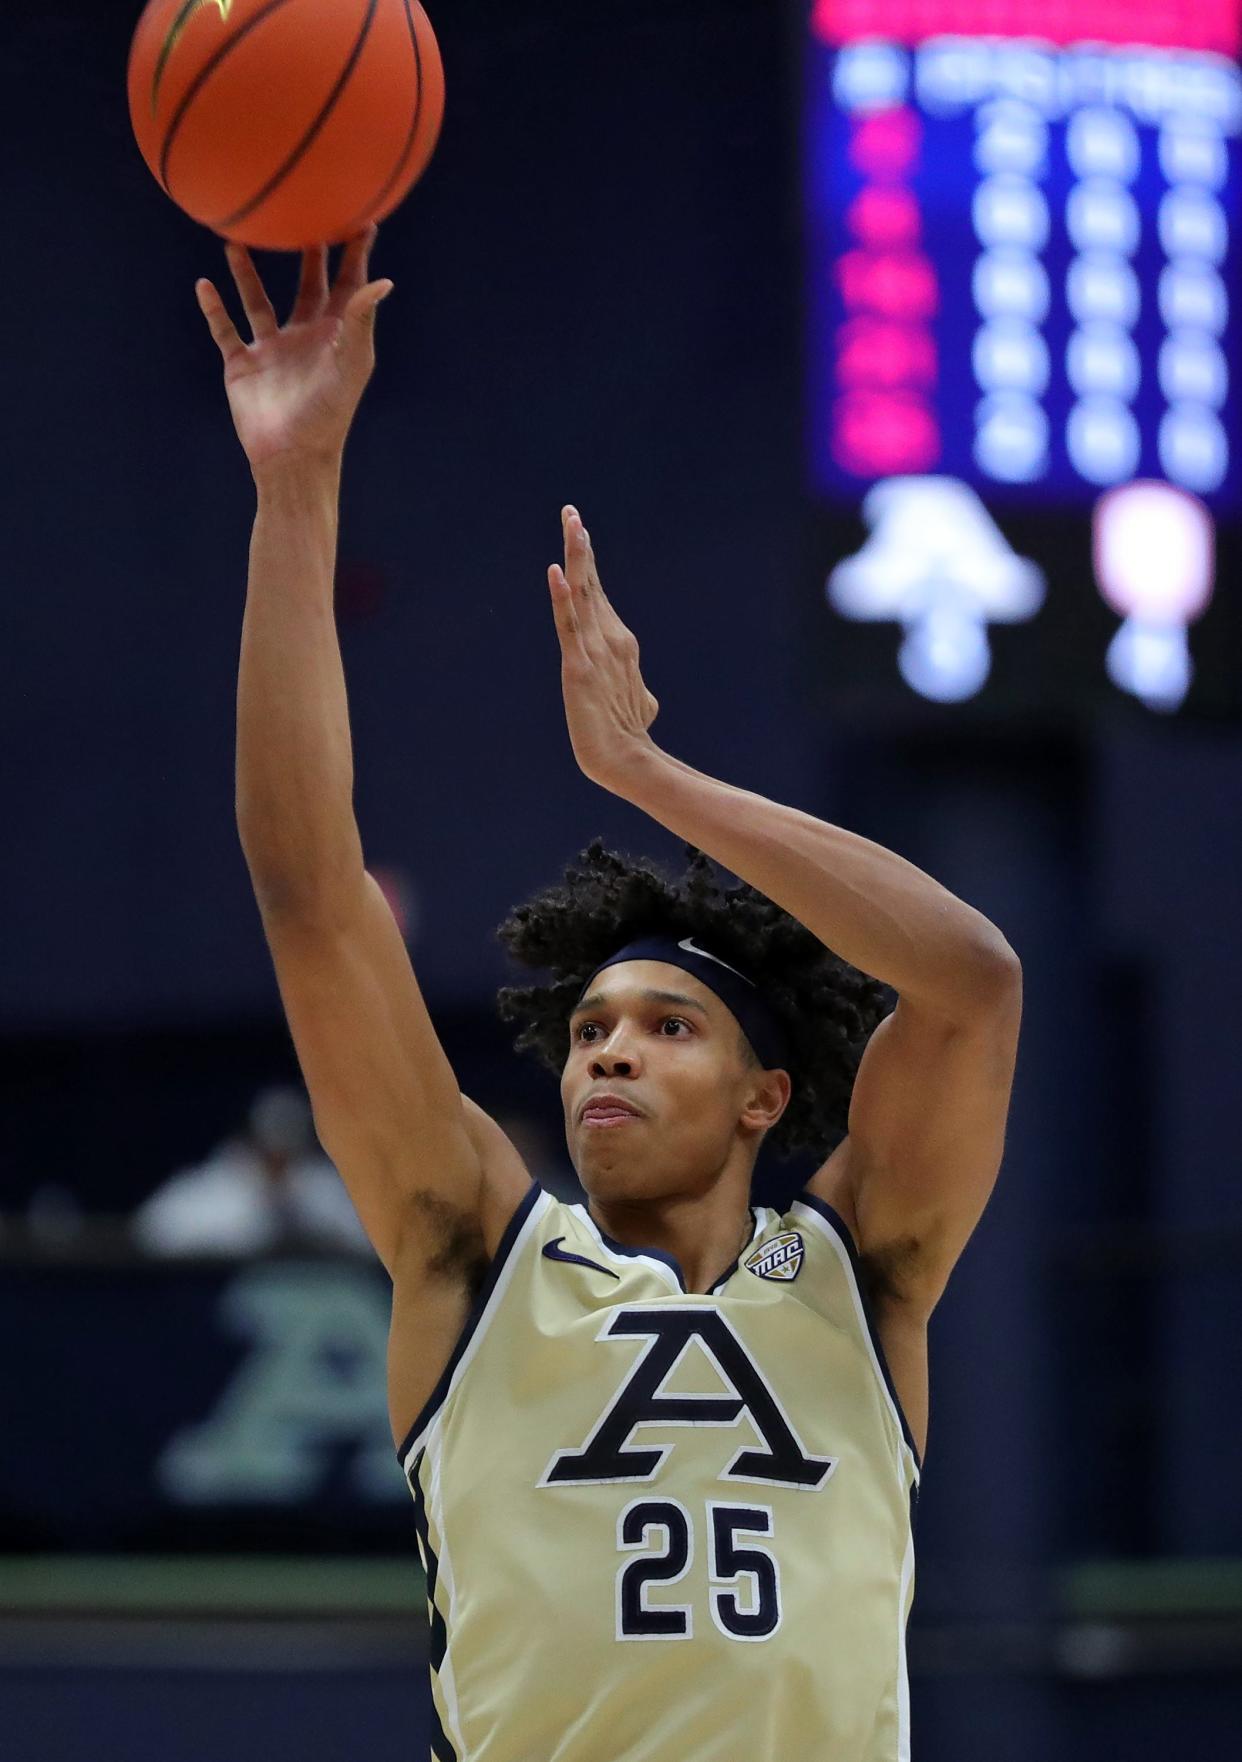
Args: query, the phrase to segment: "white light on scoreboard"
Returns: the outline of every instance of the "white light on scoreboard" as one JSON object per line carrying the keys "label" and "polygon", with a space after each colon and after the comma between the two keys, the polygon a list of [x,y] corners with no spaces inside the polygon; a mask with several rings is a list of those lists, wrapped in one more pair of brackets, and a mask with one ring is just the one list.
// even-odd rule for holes
{"label": "white light on scoreboard", "polygon": [[1096,577],[1102,599],[1124,619],[1106,651],[1106,671],[1115,684],[1157,711],[1177,710],[1187,695],[1193,674],[1187,638],[1188,626],[1201,617],[1212,599],[1215,569],[1213,524],[1208,510],[1196,498],[1157,480],[1139,480],[1107,493],[1097,504],[1094,519],[1094,556]]}
{"label": "white light on scoreboard", "polygon": [[1116,484],[1135,475],[1140,459],[1141,437],[1138,422],[1127,405],[1116,399],[1090,396],[1076,404],[1069,416],[1066,433],[1067,446],[1072,463],[1084,479],[1100,485]]}
{"label": "white light on scoreboard", "polygon": [[1224,260],[1228,244],[1228,225],[1222,207],[1213,195],[1192,185],[1178,185],[1168,191],[1161,200],[1158,212],[1158,231],[1166,256],[1172,258],[1187,256],[1218,264]]}
{"label": "white light on scoreboard", "polygon": [[1066,365],[1068,380],[1078,396],[1104,395],[1130,402],[1137,395],[1141,379],[1141,367],[1138,349],[1130,333],[1117,325],[1091,322],[1072,332],[1067,348]]}
{"label": "white light on scoreboard", "polygon": [[1158,447],[1161,465],[1172,482],[1199,493],[1212,493],[1224,481],[1229,461],[1228,441],[1223,426],[1214,414],[1197,403],[1184,403],[1171,406],[1160,422]]}
{"label": "white light on scoreboard", "polygon": [[843,49],[836,59],[833,72],[833,96],[839,106],[848,111],[864,111],[895,106],[905,101],[909,80],[909,61],[907,55],[894,44],[881,41],[857,43]]}
{"label": "white light on scoreboard", "polygon": [[1080,179],[1099,176],[1128,183],[1134,179],[1139,169],[1140,152],[1137,132],[1130,118],[1118,109],[1091,106],[1078,109],[1069,117],[1066,139],[1067,155],[1071,168]]}
{"label": "white light on scoreboard", "polygon": [[1228,158],[1226,144],[1218,129],[1209,122],[1193,117],[1170,118],[1160,131],[1158,139],[1159,162],[1166,181],[1171,185],[1183,182],[1196,183],[1208,188],[1218,189],[1225,183],[1228,169]]}
{"label": "white light on scoreboard", "polygon": [[1000,318],[985,323],[976,333],[972,351],[975,379],[983,391],[1014,390],[1039,396],[1046,390],[1049,378],[1049,351],[1041,332],[1031,324],[1018,319]]}
{"label": "white light on scoreboard", "polygon": [[977,168],[987,174],[1015,173],[1024,176],[1039,176],[1045,169],[1049,127],[1044,117],[1033,107],[1010,98],[993,99],[980,106],[976,114],[976,135],[974,161]]}
{"label": "white light on scoreboard", "polygon": [[833,569],[826,585],[827,601],[843,616],[857,620],[897,621],[904,631],[897,666],[909,687],[927,700],[955,704],[976,695],[992,670],[987,625],[1028,621],[1042,608],[1047,586],[1039,567],[1014,552],[975,492],[966,484],[948,477],[910,476],[878,482],[866,495],[861,509],[870,531],[863,548]]}
{"label": "white light on scoreboard", "polygon": [[1217,272],[1191,259],[1171,262],[1161,273],[1158,284],[1158,302],[1163,323],[1170,329],[1182,326],[1197,328],[1219,335],[1224,332],[1228,319],[1228,299],[1223,281]]}
{"label": "white light on scoreboard", "polygon": [[1074,259],[1067,274],[1066,297],[1071,314],[1081,324],[1099,320],[1129,328],[1137,322],[1141,304],[1138,278],[1129,263],[1117,257],[1102,253],[1088,253]]}
{"label": "white light on scoreboard", "polygon": [[1030,251],[1042,250],[1048,240],[1049,218],[1046,200],[1034,184],[1014,174],[1003,174],[989,177],[977,187],[972,204],[972,215],[976,237],[983,246],[1014,246]]}
{"label": "white light on scoreboard", "polygon": [[1049,278],[1040,260],[1030,253],[1012,248],[990,249],[977,257],[972,278],[972,289],[976,308],[984,319],[1008,316],[1040,325],[1047,315],[1050,301]]}
{"label": "white light on scoreboard", "polygon": [[1142,232],[1138,207],[1130,193],[1118,184],[1102,178],[1093,178],[1077,185],[1071,190],[1066,207],[1067,230],[1074,246],[1079,251],[1100,250],[1131,255],[1137,250]]}
{"label": "white light on scoreboard", "polygon": [[976,411],[975,460],[984,473],[997,481],[1014,483],[1031,482],[1044,475],[1047,467],[1050,426],[1045,410],[1037,400],[1018,392],[992,394],[980,401]]}
{"label": "white light on scoreboard", "polygon": [[1197,402],[1218,410],[1224,403],[1228,389],[1228,368],[1223,351],[1213,339],[1199,331],[1179,330],[1171,333],[1161,346],[1158,369],[1161,388],[1167,401],[1172,404],[1185,400]]}

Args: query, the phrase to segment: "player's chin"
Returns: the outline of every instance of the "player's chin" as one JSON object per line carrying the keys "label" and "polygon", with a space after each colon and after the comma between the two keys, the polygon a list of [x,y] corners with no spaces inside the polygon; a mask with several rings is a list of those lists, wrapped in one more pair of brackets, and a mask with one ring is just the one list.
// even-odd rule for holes
{"label": "player's chin", "polygon": [[594,1197],[622,1202],[643,1200],[649,1196],[651,1156],[636,1155],[632,1152],[618,1151],[579,1142],[576,1148],[576,1162],[581,1180]]}
{"label": "player's chin", "polygon": [[631,1184],[641,1180],[641,1170],[650,1164],[653,1147],[646,1120],[636,1120],[618,1129],[598,1128],[581,1124],[575,1143],[576,1158],[588,1167],[602,1171],[618,1170],[616,1179]]}

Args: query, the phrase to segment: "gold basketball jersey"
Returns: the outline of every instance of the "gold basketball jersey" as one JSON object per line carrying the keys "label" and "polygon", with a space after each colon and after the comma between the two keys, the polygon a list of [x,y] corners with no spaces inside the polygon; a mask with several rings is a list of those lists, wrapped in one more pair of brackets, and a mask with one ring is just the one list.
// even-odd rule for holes
{"label": "gold basketball jersey", "polygon": [[432,1756],[438,1762],[909,1762],[905,1631],[913,1594],[913,1515],[921,1467],[870,1322],[849,1229],[830,1207],[805,1192],[786,1215],[752,1206],[753,1232],[737,1261],[706,1294],[688,1294],[673,1256],[624,1246],[601,1233],[584,1204],[567,1206],[533,1183],[517,1208],[443,1376],[398,1453],[414,1498],[431,1619]]}

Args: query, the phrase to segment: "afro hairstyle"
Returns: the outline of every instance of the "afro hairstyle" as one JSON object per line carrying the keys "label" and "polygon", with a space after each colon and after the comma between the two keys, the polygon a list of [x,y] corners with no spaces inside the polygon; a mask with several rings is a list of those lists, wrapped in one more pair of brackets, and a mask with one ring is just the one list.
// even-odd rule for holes
{"label": "afro hairstyle", "polygon": [[[826,1157],[846,1135],[849,1100],[862,1053],[876,1025],[895,1007],[896,991],[844,962],[795,918],[745,881],[727,889],[716,879],[710,858],[691,844],[682,846],[689,865],[679,880],[648,859],[632,860],[608,849],[598,837],[565,869],[565,879],[515,907],[494,933],[513,960],[526,968],[551,972],[550,982],[500,988],[496,1002],[501,1020],[524,1024],[513,1045],[518,1052],[532,1052],[559,1079],[570,1049],[569,1018],[588,979],[618,948],[641,936],[656,934],[693,935],[756,981],[787,1033],[791,1097],[785,1111],[763,1140],[782,1161],[803,1150]],[[747,1068],[759,1069],[758,1058],[739,1028],[742,1055]]]}

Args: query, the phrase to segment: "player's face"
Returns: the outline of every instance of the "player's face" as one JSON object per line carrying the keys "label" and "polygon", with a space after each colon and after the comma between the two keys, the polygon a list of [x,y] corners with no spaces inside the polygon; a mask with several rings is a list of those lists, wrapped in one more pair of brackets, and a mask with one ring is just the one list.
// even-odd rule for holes
{"label": "player's face", "polygon": [[[611,965],[591,984],[587,997],[570,1018],[570,1044],[561,1083],[568,1149],[580,1180],[589,1194],[603,1198],[649,1198],[706,1192],[716,1183],[731,1154],[755,1156],[759,1136],[740,1130],[740,1115],[753,1091],[755,1074],[742,1063],[737,1020],[718,997],[685,970],[659,961],[638,960]],[[582,1115],[587,1101],[606,1090],[628,1101],[640,1112],[617,1121],[594,1123]]]}

